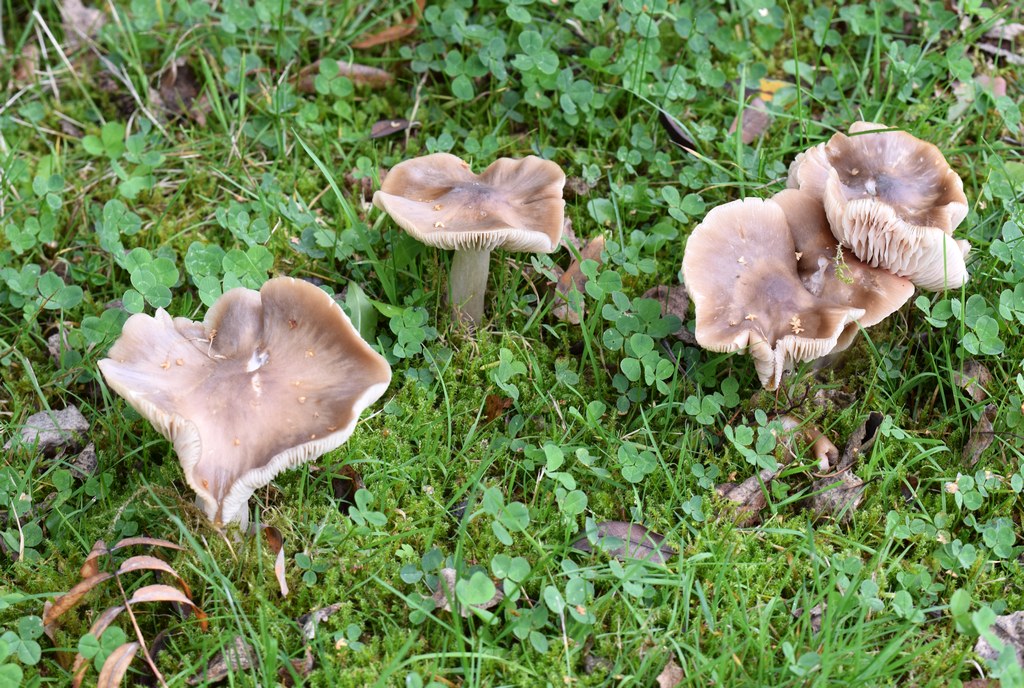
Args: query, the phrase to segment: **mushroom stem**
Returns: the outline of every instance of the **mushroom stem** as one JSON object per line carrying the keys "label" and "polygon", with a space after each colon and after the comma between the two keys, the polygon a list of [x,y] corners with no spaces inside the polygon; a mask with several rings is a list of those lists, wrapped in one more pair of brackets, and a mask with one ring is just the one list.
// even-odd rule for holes
{"label": "mushroom stem", "polygon": [[480,250],[464,249],[454,252],[449,280],[450,294],[450,302],[455,313],[460,320],[476,325],[480,323],[483,317],[485,292],[489,273],[489,258],[491,251],[487,249]]}

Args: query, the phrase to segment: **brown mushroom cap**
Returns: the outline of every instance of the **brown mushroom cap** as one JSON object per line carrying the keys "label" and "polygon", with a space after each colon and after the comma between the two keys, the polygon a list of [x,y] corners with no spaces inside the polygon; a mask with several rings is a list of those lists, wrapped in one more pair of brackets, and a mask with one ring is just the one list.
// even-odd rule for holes
{"label": "brown mushroom cap", "polygon": [[373,198],[374,204],[385,211],[410,234],[425,244],[449,250],[493,250],[499,248],[515,251],[552,252],[558,245],[564,220],[564,202],[562,194],[566,176],[557,164],[534,156],[519,159],[503,158],[495,161],[480,175],[473,174],[468,164],[457,157],[446,153],[437,153],[402,162],[391,169]]}
{"label": "brown mushroom cap", "polygon": [[755,360],[755,367],[763,386],[768,389],[778,388],[783,372],[796,362],[812,360],[832,351],[847,324],[864,315],[863,309],[831,303],[810,293],[800,280],[795,246],[782,208],[775,202],[747,198],[713,208],[692,233],[686,245],[683,262],[684,280],[695,305],[696,317],[695,335],[698,343],[709,350],[725,352],[748,350]]}
{"label": "brown mushroom cap", "polygon": [[815,147],[797,157],[790,169],[789,186],[802,189],[822,198],[832,230],[836,237],[860,259],[872,266],[881,267],[909,279],[920,288],[934,290],[959,287],[968,277],[964,260],[970,244],[952,239],[952,232],[966,216],[968,207],[961,180],[950,167],[937,147],[902,131],[888,131],[883,124],[857,121],[850,128],[851,135],[835,134],[827,143]]}
{"label": "brown mushroom cap", "polygon": [[[772,198],[784,211],[798,257],[798,273],[805,288],[815,296],[838,305],[864,310],[864,314],[855,321],[847,324],[833,352],[844,350],[852,343],[860,327],[869,327],[878,323],[900,308],[913,295],[914,286],[910,281],[881,268],[873,267],[859,260],[845,247],[837,254],[839,242],[830,230],[821,200],[802,190],[788,189],[777,194]],[[842,265],[836,263],[838,254]]]}
{"label": "brown mushroom cap", "polygon": [[281,471],[313,459],[343,444],[351,434],[361,412],[383,394],[391,379],[390,365],[361,339],[339,306],[326,293],[305,281],[285,277],[268,280],[258,292],[240,287],[222,294],[202,323],[169,316],[162,308],[152,317],[138,313],[127,320],[121,335],[99,366],[108,384],[173,443],[188,482],[200,497],[208,517],[218,524],[247,519],[247,498]]}

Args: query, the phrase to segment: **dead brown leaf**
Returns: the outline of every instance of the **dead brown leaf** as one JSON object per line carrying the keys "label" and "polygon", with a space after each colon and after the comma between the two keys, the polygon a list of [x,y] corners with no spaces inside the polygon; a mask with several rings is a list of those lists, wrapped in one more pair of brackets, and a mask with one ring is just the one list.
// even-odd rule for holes
{"label": "dead brown leaf", "polygon": [[207,99],[202,96],[197,74],[184,58],[178,58],[162,73],[156,97],[158,108],[171,119],[185,115],[202,127],[206,125],[206,116],[211,108]]}
{"label": "dead brown leaf", "polygon": [[180,590],[172,586],[161,584],[152,584],[136,590],[128,601],[129,606],[145,602],[171,602],[190,607],[195,614],[203,631],[208,630],[208,622],[205,613],[187,596]]}
{"label": "dead brown leaf", "polygon": [[[1017,611],[1009,614],[996,617],[995,623],[991,626],[990,631],[1007,646],[1013,649],[1018,664],[1024,665],[1024,611]],[[996,660],[1000,654],[984,637],[978,639],[974,648],[975,653],[987,660]]]}
{"label": "dead brown leaf", "polygon": [[252,645],[239,635],[234,638],[211,658],[202,672],[191,677],[186,681],[190,685],[194,685],[220,682],[234,672],[244,671],[257,665],[258,657]]}
{"label": "dead brown leaf", "polygon": [[845,447],[838,466],[839,470],[846,470],[862,457],[869,453],[877,438],[877,432],[884,420],[884,416],[877,412],[871,412],[868,417],[851,435]]}
{"label": "dead brown leaf", "polygon": [[354,494],[360,489],[365,488],[365,483],[353,464],[340,464],[331,469],[334,474],[331,479],[331,483],[334,499],[338,501],[338,507],[341,512],[347,514],[349,508],[355,505]]}
{"label": "dead brown leaf", "polygon": [[316,610],[307,614],[300,616],[297,620],[298,625],[302,628],[303,636],[307,641],[315,639],[317,625],[325,621],[342,608],[343,604],[336,603]]}
{"label": "dead brown leaf", "polygon": [[412,34],[418,26],[419,19],[425,7],[426,0],[416,0],[417,9],[409,16],[397,23],[382,30],[361,38],[352,43],[351,47],[357,49],[365,49],[393,42]]}
{"label": "dead brown leaf", "polygon": [[285,563],[285,555],[283,535],[279,529],[273,526],[265,525],[261,525],[261,529],[272,552],[276,555],[274,569],[276,579],[277,579],[282,597],[286,597],[289,593],[289,589],[286,578]]}
{"label": "dead brown leaf", "polygon": [[[381,69],[360,64],[336,60],[340,76],[347,77],[357,86],[365,86],[371,88],[383,88],[390,85],[394,82],[394,77],[391,73]],[[309,94],[316,92],[315,80],[320,71],[321,60],[317,60],[299,71],[296,88],[300,93]]]}
{"label": "dead brown leaf", "polygon": [[420,126],[420,122],[410,122],[409,120],[401,118],[376,121],[371,128],[370,139],[375,139],[390,136]]}
{"label": "dead brown leaf", "polygon": [[[768,110],[766,102],[760,96],[756,96],[744,109],[742,115],[742,125],[740,136],[743,143],[748,145],[754,142],[764,134],[772,122],[772,117]],[[728,130],[730,135],[734,133],[740,124],[740,118],[736,117]]]}
{"label": "dead brown leaf", "polygon": [[81,0],[64,0],[59,7],[62,19],[65,38],[64,46],[66,54],[74,52],[94,38],[106,23],[106,16],[102,10],[85,7]]}
{"label": "dead brown leaf", "polygon": [[139,536],[120,540],[111,547],[107,547],[104,541],[98,539],[80,569],[80,577],[84,579],[96,575],[99,571],[98,558],[102,556],[123,548],[139,545],[145,545],[166,548],[180,551],[184,548],[173,542],[161,539]]}
{"label": "dead brown leaf", "polygon": [[55,600],[50,607],[44,609],[43,620],[44,627],[53,625],[59,617],[79,603],[84,597],[89,592],[97,585],[113,577],[112,573],[99,573],[79,582],[66,593]]}
{"label": "dead brown leaf", "polygon": [[815,514],[816,518],[835,517],[841,522],[848,522],[864,498],[864,481],[847,469],[838,475],[817,480],[812,484],[813,494],[811,498],[812,509]]}
{"label": "dead brown leaf", "polygon": [[159,558],[148,555],[136,555],[124,561],[118,569],[117,575],[122,575],[131,572],[141,570],[151,570],[166,573],[174,577],[178,582],[187,596],[191,597],[191,591],[189,587],[175,569],[166,562]]}
{"label": "dead brown leaf", "polygon": [[963,451],[963,460],[969,466],[975,465],[994,440],[993,422],[996,418],[998,409],[995,404],[987,404],[978,421],[971,430]]}
{"label": "dead brown leaf", "polygon": [[673,333],[677,339],[691,345],[696,345],[695,335],[687,329],[685,324],[688,318],[689,297],[684,284],[672,285],[659,285],[650,289],[644,293],[642,297],[657,300],[661,305],[662,315],[674,315],[680,320],[680,327]]}
{"label": "dead brown leaf", "polygon": [[[457,580],[457,573],[454,568],[446,567],[440,570],[436,588],[433,594],[433,599],[436,609],[452,612],[452,607],[450,601],[455,595]],[[474,609],[486,610],[496,606],[505,596],[499,587],[491,599],[479,605],[471,605]],[[469,606],[460,605],[460,615],[468,618],[472,611]]]}
{"label": "dead brown leaf", "polygon": [[827,608],[824,603],[819,603],[810,609],[805,611],[802,607],[797,609],[793,612],[793,617],[798,620],[807,615],[813,633],[817,634],[821,631],[822,618]]}
{"label": "dead brown leaf", "polygon": [[1024,24],[1007,22],[1001,18],[996,20],[995,24],[990,30],[986,32],[985,36],[989,38],[993,38],[998,40],[1013,41],[1019,36],[1024,34]]}
{"label": "dead brown leaf", "polygon": [[676,662],[674,658],[670,658],[656,679],[658,688],[675,688],[682,682],[685,677],[682,669]]}
{"label": "dead brown leaf", "polygon": [[594,186],[586,182],[583,178],[576,176],[567,177],[564,189],[570,197],[580,198],[588,195]]}
{"label": "dead brown leaf", "polygon": [[552,314],[561,321],[576,325],[580,323],[582,314],[569,306],[567,299],[574,289],[582,295],[588,278],[581,271],[581,262],[585,260],[593,260],[601,264],[601,255],[605,245],[605,239],[603,235],[599,235],[586,243],[580,251],[579,260],[574,258],[572,262],[558,280],[553,305]]}
{"label": "dead brown leaf", "polygon": [[39,63],[39,50],[37,45],[33,43],[27,43],[22,49],[15,62],[15,65],[11,75],[12,84],[16,89],[30,84],[34,82],[38,71]]}
{"label": "dead brown leaf", "polygon": [[512,406],[512,399],[496,394],[490,394],[485,397],[484,416],[487,423],[492,422],[505,414],[503,413]]}
{"label": "dead brown leaf", "polygon": [[123,678],[135,656],[141,647],[140,642],[132,641],[124,644],[115,649],[107,658],[100,672],[97,682],[97,688],[119,688]]}
{"label": "dead brown leaf", "polygon": [[597,524],[596,544],[592,546],[589,537],[585,536],[572,543],[571,547],[584,552],[602,551],[615,558],[629,558],[643,560],[661,564],[665,563],[677,553],[664,543],[664,536],[650,530],[641,525],[622,521],[605,521]]}
{"label": "dead brown leaf", "polygon": [[973,401],[980,403],[986,400],[989,395],[988,390],[993,382],[993,377],[990,371],[981,363],[973,359],[969,359],[964,362],[962,371],[953,371],[953,382],[966,392]]}

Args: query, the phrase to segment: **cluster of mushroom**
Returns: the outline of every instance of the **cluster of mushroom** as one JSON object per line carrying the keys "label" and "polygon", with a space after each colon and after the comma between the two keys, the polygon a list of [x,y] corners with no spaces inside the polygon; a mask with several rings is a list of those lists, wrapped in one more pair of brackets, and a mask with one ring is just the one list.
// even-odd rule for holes
{"label": "cluster of mushroom", "polygon": [[962,286],[968,278],[965,261],[970,245],[951,236],[969,211],[961,180],[935,145],[877,123],[856,122],[847,136],[841,133],[797,156],[789,169],[788,189],[767,200],[753,199],[738,200],[712,209],[688,239],[683,260],[684,280],[696,308],[695,338],[702,347],[717,352],[749,351],[763,387],[776,390],[784,372],[797,364],[849,348],[859,328],[876,324],[901,307],[917,287],[934,291]]}

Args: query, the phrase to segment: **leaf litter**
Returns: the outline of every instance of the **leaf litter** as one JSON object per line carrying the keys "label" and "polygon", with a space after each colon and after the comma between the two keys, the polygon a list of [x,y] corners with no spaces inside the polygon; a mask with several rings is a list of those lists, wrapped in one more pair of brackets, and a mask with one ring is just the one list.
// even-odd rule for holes
{"label": "leaf litter", "polygon": [[659,564],[663,564],[676,555],[675,551],[664,543],[665,537],[639,524],[620,521],[606,521],[597,524],[592,529],[588,526],[586,535],[572,543],[572,548],[589,553],[600,551],[619,559],[627,558],[647,561]]}

